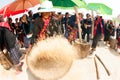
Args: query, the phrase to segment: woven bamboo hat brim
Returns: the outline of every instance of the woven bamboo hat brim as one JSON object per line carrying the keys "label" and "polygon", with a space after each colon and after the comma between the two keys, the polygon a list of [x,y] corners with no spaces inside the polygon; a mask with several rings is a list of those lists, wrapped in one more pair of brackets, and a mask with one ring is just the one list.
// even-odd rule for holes
{"label": "woven bamboo hat brim", "polygon": [[34,46],[30,52],[27,57],[27,60],[26,60],[28,68],[33,75],[38,78],[44,80],[56,80],[65,75],[69,70],[72,64],[74,57],[74,55],[76,52],[74,48],[69,43],[65,38],[57,37],[50,37],[52,38],[48,38],[39,42],[35,45]]}

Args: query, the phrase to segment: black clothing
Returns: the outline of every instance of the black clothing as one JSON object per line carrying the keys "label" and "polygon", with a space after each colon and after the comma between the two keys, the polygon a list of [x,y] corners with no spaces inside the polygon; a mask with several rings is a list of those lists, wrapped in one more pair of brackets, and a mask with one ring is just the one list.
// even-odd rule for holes
{"label": "black clothing", "polygon": [[16,37],[9,29],[2,27],[0,27],[0,44],[0,49],[2,49],[3,45],[2,46],[1,44],[3,44],[4,44],[7,49],[13,48],[16,42]]}
{"label": "black clothing", "polygon": [[[33,29],[33,33],[30,44],[34,44],[37,40],[40,34],[40,33],[42,30],[44,26],[44,22],[43,22],[42,18],[39,17],[35,19],[35,21]],[[47,30],[44,32],[49,36],[53,36],[54,34],[58,34],[59,32],[58,25],[58,21],[53,18],[51,18],[49,23],[47,27]]]}

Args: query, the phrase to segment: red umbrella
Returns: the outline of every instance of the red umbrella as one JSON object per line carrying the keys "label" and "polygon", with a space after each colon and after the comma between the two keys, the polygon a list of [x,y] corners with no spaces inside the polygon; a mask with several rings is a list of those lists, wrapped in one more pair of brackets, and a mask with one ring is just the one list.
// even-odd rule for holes
{"label": "red umbrella", "polygon": [[11,10],[10,7],[11,4],[9,4],[7,5],[1,9],[0,10],[0,14],[3,14],[4,17],[9,17],[10,15],[14,15],[22,13],[26,11],[27,11],[27,9],[14,11]]}
{"label": "red umbrella", "polygon": [[21,10],[27,9],[31,7],[33,7],[38,4],[40,4],[40,0],[17,0],[12,3],[11,4],[10,8],[12,11]]}
{"label": "red umbrella", "polygon": [[25,12],[26,10],[27,9],[31,7],[33,7],[38,4],[40,4],[40,0],[15,0],[15,1],[8,5],[7,5],[1,9],[0,10],[0,14],[3,14],[4,16],[4,17],[12,15],[14,15]]}

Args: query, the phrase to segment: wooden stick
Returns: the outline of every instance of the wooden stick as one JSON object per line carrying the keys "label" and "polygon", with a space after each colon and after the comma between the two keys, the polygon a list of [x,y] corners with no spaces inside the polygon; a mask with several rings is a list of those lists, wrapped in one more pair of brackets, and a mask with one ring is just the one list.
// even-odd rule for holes
{"label": "wooden stick", "polygon": [[92,33],[91,36],[93,40],[93,36],[94,28],[94,14],[92,9],[91,13],[92,15]]}
{"label": "wooden stick", "polygon": [[110,76],[110,72],[109,71],[106,67],[105,65],[97,54],[95,54],[96,58],[100,61],[106,71],[108,75],[109,76]]}
{"label": "wooden stick", "polygon": [[78,17],[79,17],[78,14],[78,9],[76,5],[74,8],[76,14],[76,18],[78,25],[79,38],[80,42],[82,42],[81,30],[81,26],[80,21]]}
{"label": "wooden stick", "polygon": [[99,74],[97,62],[95,57],[94,56],[94,60],[96,71],[97,80],[101,79],[100,78],[100,74]]}

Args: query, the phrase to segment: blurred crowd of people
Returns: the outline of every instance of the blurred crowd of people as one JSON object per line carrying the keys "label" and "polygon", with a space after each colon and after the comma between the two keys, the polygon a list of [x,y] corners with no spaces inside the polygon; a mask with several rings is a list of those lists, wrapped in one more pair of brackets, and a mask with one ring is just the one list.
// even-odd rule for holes
{"label": "blurred crowd of people", "polygon": [[[45,25],[40,25],[38,24],[43,24],[41,20],[40,21],[38,20],[44,16],[45,15],[43,14],[48,15],[49,18],[51,18],[50,20],[51,24],[49,23],[47,27],[44,28],[47,29],[43,31],[45,32],[45,37],[52,36],[55,34],[64,35],[69,41],[73,41],[78,38],[79,38],[78,29],[78,23],[76,18],[76,14],[70,15],[69,12],[64,13],[66,14],[61,14],[61,12],[57,13],[53,12],[55,11],[47,12],[40,12],[33,14],[33,13],[31,10],[27,13],[29,14],[24,14],[23,16],[18,19],[18,18],[15,19],[15,23],[12,22],[12,18],[8,17],[7,20],[10,25],[11,28],[13,33],[17,36],[18,39],[20,44],[23,45],[20,47],[23,47],[28,48],[30,41],[31,40],[27,38],[29,34],[30,37],[30,34],[37,34],[42,31],[42,29],[44,26]],[[92,35],[95,36],[95,34],[103,34],[102,37],[104,34],[104,41],[108,44],[110,37],[111,36],[116,36],[116,39],[120,38],[119,37],[119,27],[115,25],[115,23],[111,20],[106,20],[102,18],[103,17],[98,14],[97,16],[93,17],[88,13],[86,14],[78,13],[81,26],[82,31],[81,32],[82,39],[88,42],[89,42],[92,37]],[[34,28],[36,28],[36,26],[39,26],[41,29],[38,30],[37,28],[34,32]],[[94,30],[92,30],[92,29],[92,24],[94,28]],[[52,25],[52,20],[55,23],[53,24]],[[48,27],[48,26],[52,26],[53,27]],[[45,14],[46,13],[48,14]],[[43,27],[40,27],[41,26]],[[97,27],[98,26],[100,27]]]}
{"label": "blurred crowd of people", "polygon": [[[54,12],[56,11],[46,12],[40,12],[33,14],[32,10],[31,10],[27,12],[29,13],[27,14],[23,14],[23,16],[19,18],[15,18],[15,22],[13,24],[13,21],[11,17],[8,17],[6,21],[4,21],[2,15],[0,15],[0,28],[1,30],[3,27],[3,26],[7,26],[1,24],[3,22],[7,22],[9,25],[9,27],[4,27],[6,29],[7,29],[15,35],[17,39],[17,42],[16,39],[11,39],[13,40],[7,42],[8,44],[14,42],[12,47],[8,47],[8,45],[5,45],[6,48],[7,46],[8,52],[9,50],[12,54],[14,51],[13,52],[14,47],[13,46],[24,48],[30,50],[34,44],[35,43],[39,40],[45,39],[45,38],[53,36],[60,35],[64,36],[70,43],[74,42],[75,40],[79,38],[79,36],[78,23],[76,18],[80,18],[79,19],[81,26],[81,32],[82,40],[87,41],[85,42],[90,42],[90,40],[93,40],[91,47],[92,49],[90,50],[95,51],[98,41],[104,37],[104,40],[107,46],[109,44],[109,40],[114,37],[118,42],[117,45],[120,46],[120,25],[116,26],[114,22],[111,20],[106,20],[100,16],[98,13],[98,15],[94,17],[90,14],[88,13],[86,14],[78,13],[78,17],[76,17],[76,14],[70,15],[68,11],[64,14],[60,13],[62,12],[56,13]],[[14,55],[10,57],[13,57],[13,61],[16,60],[18,60],[18,61],[14,62],[14,64],[19,64],[20,54],[22,54],[18,51],[16,52],[19,53],[17,56],[19,57],[14,59]],[[6,42],[1,38],[2,34],[1,32],[0,37],[0,49],[3,50],[3,42]],[[20,49],[16,49],[18,50]]]}

